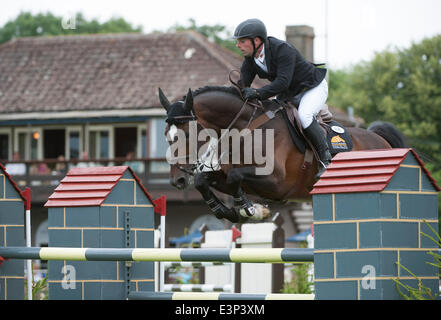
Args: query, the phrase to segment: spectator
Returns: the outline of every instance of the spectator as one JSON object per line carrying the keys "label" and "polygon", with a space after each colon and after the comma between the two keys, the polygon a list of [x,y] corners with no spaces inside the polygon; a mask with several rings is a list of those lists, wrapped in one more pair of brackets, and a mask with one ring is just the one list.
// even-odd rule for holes
{"label": "spectator", "polygon": [[55,166],[55,170],[56,174],[63,175],[65,175],[67,170],[66,171],[66,166],[65,159],[63,155],[59,155],[57,159],[58,161]]}
{"label": "spectator", "polygon": [[[25,175],[26,173],[26,165],[23,163],[7,163],[5,167],[7,173],[11,175]],[[13,157],[13,161],[17,161],[21,160],[20,153],[18,152],[14,152]]]}
{"label": "spectator", "polygon": [[144,170],[144,165],[142,162],[138,161],[133,161],[133,160],[135,157],[135,152],[133,151],[129,151],[126,156],[126,161],[122,164],[128,166],[134,171],[137,173],[142,173]]}
{"label": "spectator", "polygon": [[92,167],[96,165],[92,162],[88,162],[83,160],[88,160],[89,158],[87,151],[83,151],[82,153],[82,157],[81,157],[83,161],[79,162],[76,167],[79,168],[81,168]]}
{"label": "spectator", "polygon": [[48,175],[50,174],[50,170],[46,164],[46,163],[43,162],[39,164],[32,167],[32,169],[31,174],[40,175]]}

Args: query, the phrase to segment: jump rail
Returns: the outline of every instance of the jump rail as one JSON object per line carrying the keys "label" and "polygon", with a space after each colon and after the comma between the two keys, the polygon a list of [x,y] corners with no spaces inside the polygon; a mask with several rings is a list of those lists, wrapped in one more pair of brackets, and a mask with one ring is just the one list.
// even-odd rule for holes
{"label": "jump rail", "polygon": [[164,292],[131,292],[128,297],[129,300],[314,300],[314,294],[249,294],[205,292]]}
{"label": "jump rail", "polygon": [[231,284],[222,285],[206,284],[164,284],[164,291],[167,292],[232,292],[232,288]]}
{"label": "jump rail", "polygon": [[58,247],[45,247],[41,248],[33,247],[2,247],[0,250],[0,257],[17,259],[56,260],[89,261],[186,261],[219,262],[254,263],[279,263],[302,262],[312,262],[314,259],[314,249],[308,248],[256,248],[224,249],[220,248],[200,249],[173,249],[169,248],[163,249],[137,248],[133,249],[125,248],[80,248]]}

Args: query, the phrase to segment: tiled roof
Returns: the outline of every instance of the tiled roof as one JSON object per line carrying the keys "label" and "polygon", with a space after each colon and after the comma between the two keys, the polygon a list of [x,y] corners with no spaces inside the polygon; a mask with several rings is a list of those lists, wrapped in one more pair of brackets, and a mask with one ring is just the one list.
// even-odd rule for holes
{"label": "tiled roof", "polygon": [[47,207],[61,207],[100,206],[105,200],[112,190],[120,180],[126,171],[129,170],[151,203],[153,204],[153,200],[151,196],[143,186],[132,170],[129,166],[116,166],[112,167],[101,167],[79,168],[73,168],[67,173],[66,177],[62,179],[57,187],[44,206]]}
{"label": "tiled roof", "polygon": [[210,42],[206,38],[195,32],[179,32],[174,33],[92,35],[19,38],[0,45],[0,109],[2,113],[37,112],[126,109],[141,109],[160,106],[157,92],[158,86],[162,88],[170,100],[180,99],[190,88],[194,90],[205,85],[229,85],[228,74],[233,69],[239,69],[243,58],[226,49]]}
{"label": "tiled roof", "polygon": [[434,187],[437,192],[441,190],[425,167],[423,162],[413,149],[403,148],[398,149],[375,150],[344,152],[338,153],[332,160],[326,171],[321,177],[319,181],[315,184],[311,194],[337,193],[358,192],[380,192],[386,187],[394,175],[409,152],[411,152]]}
{"label": "tiled roof", "polygon": [[[199,33],[188,31],[186,32],[142,34],[108,34],[18,38],[0,45],[0,113],[50,112],[137,109],[160,107],[157,90],[160,86],[171,101],[180,99],[190,88],[194,90],[207,85],[230,85],[228,77],[231,70],[239,70],[244,58],[210,41]],[[346,122],[346,113],[330,106],[335,119],[345,125],[353,125],[352,121]],[[257,77],[252,85],[259,88],[269,82]],[[238,74],[233,74],[233,79],[238,80]]]}

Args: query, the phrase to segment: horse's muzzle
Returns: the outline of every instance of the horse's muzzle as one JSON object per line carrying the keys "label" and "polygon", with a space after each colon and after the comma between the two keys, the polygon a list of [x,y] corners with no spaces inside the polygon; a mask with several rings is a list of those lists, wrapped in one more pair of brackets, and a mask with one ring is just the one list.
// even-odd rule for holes
{"label": "horse's muzzle", "polygon": [[170,184],[171,182],[171,185],[180,190],[182,190],[188,187],[188,179],[185,177],[182,176],[175,179],[171,179]]}

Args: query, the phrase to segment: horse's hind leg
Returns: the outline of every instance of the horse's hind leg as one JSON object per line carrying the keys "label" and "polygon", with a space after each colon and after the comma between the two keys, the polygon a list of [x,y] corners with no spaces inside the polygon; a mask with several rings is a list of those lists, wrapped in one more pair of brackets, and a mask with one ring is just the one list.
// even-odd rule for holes
{"label": "horse's hind leg", "polygon": [[227,208],[216,196],[210,189],[210,183],[214,178],[210,171],[206,173],[199,173],[195,175],[194,183],[195,187],[201,194],[204,200],[211,210],[219,220],[220,219],[224,218],[234,223],[240,222],[240,215],[236,212],[234,208]]}

